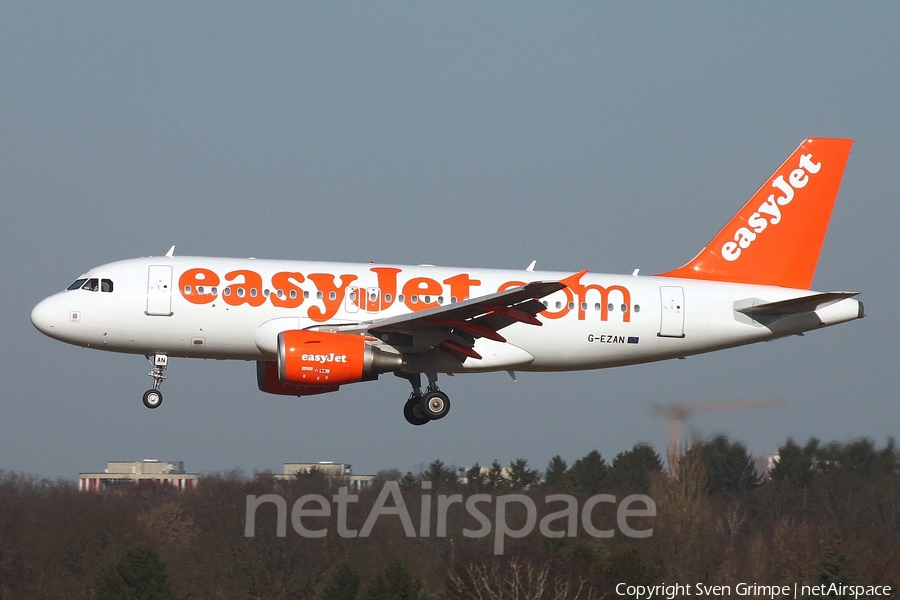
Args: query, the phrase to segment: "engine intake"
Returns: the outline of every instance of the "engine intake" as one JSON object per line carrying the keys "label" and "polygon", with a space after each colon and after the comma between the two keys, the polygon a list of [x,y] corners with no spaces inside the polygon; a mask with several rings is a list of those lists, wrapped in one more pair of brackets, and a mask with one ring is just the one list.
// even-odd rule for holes
{"label": "engine intake", "polygon": [[401,367],[402,359],[400,355],[387,352],[375,346],[361,336],[337,333],[302,330],[290,330],[279,333],[277,346],[278,376],[283,383],[307,386],[333,386],[377,379],[379,374],[396,370]]}

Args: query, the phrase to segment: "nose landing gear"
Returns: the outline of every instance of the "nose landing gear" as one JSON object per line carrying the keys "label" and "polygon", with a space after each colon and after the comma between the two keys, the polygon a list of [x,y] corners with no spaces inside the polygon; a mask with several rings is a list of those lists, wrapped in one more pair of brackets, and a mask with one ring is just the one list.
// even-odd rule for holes
{"label": "nose landing gear", "polygon": [[167,355],[163,354],[156,354],[152,357],[148,355],[146,357],[153,369],[148,375],[154,379],[153,388],[145,392],[143,396],[143,403],[147,408],[154,409],[161,405],[163,400],[163,396],[159,389],[161,385],[162,381],[166,379],[165,372],[167,368]]}

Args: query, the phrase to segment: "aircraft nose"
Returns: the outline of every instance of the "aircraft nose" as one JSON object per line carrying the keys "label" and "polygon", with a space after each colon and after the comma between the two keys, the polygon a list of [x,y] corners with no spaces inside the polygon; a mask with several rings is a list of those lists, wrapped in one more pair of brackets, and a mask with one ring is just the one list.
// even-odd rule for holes
{"label": "aircraft nose", "polygon": [[40,332],[51,337],[58,335],[58,327],[63,321],[64,315],[60,311],[59,304],[56,300],[55,296],[51,296],[38,303],[33,309],[31,315],[31,320],[33,324]]}

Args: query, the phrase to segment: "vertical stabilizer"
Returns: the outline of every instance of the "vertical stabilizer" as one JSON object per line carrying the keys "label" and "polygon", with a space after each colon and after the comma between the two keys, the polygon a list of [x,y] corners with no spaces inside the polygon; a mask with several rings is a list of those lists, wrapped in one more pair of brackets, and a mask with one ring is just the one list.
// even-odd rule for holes
{"label": "vertical stabilizer", "polygon": [[677,269],[659,275],[663,276],[770,285],[806,289],[810,288],[819,256],[852,143],[851,139],[809,138],[784,162],[731,220],[693,260]]}

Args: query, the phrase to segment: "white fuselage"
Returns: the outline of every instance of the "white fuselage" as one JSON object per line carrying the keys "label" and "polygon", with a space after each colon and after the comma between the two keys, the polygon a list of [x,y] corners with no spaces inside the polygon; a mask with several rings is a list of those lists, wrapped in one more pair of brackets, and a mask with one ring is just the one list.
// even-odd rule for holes
{"label": "white fuselage", "polygon": [[460,372],[500,370],[555,371],[603,368],[675,358],[796,334],[862,317],[862,305],[854,299],[843,299],[818,310],[768,319],[754,319],[734,309],[812,295],[809,290],[665,277],[645,277],[586,273],[572,281],[572,273],[438,267],[170,256],[117,261],[90,270],[79,279],[107,281],[95,291],[82,287],[50,296],[35,307],[31,317],[36,327],[48,336],[76,345],[108,351],[149,355],[161,353],[168,356],[273,361],[279,331],[365,322],[455,303],[535,281],[569,280],[569,287],[542,299],[548,309],[538,315],[542,327],[519,322],[501,330],[507,344],[480,337],[473,346],[483,358],[470,358],[443,370]]}

